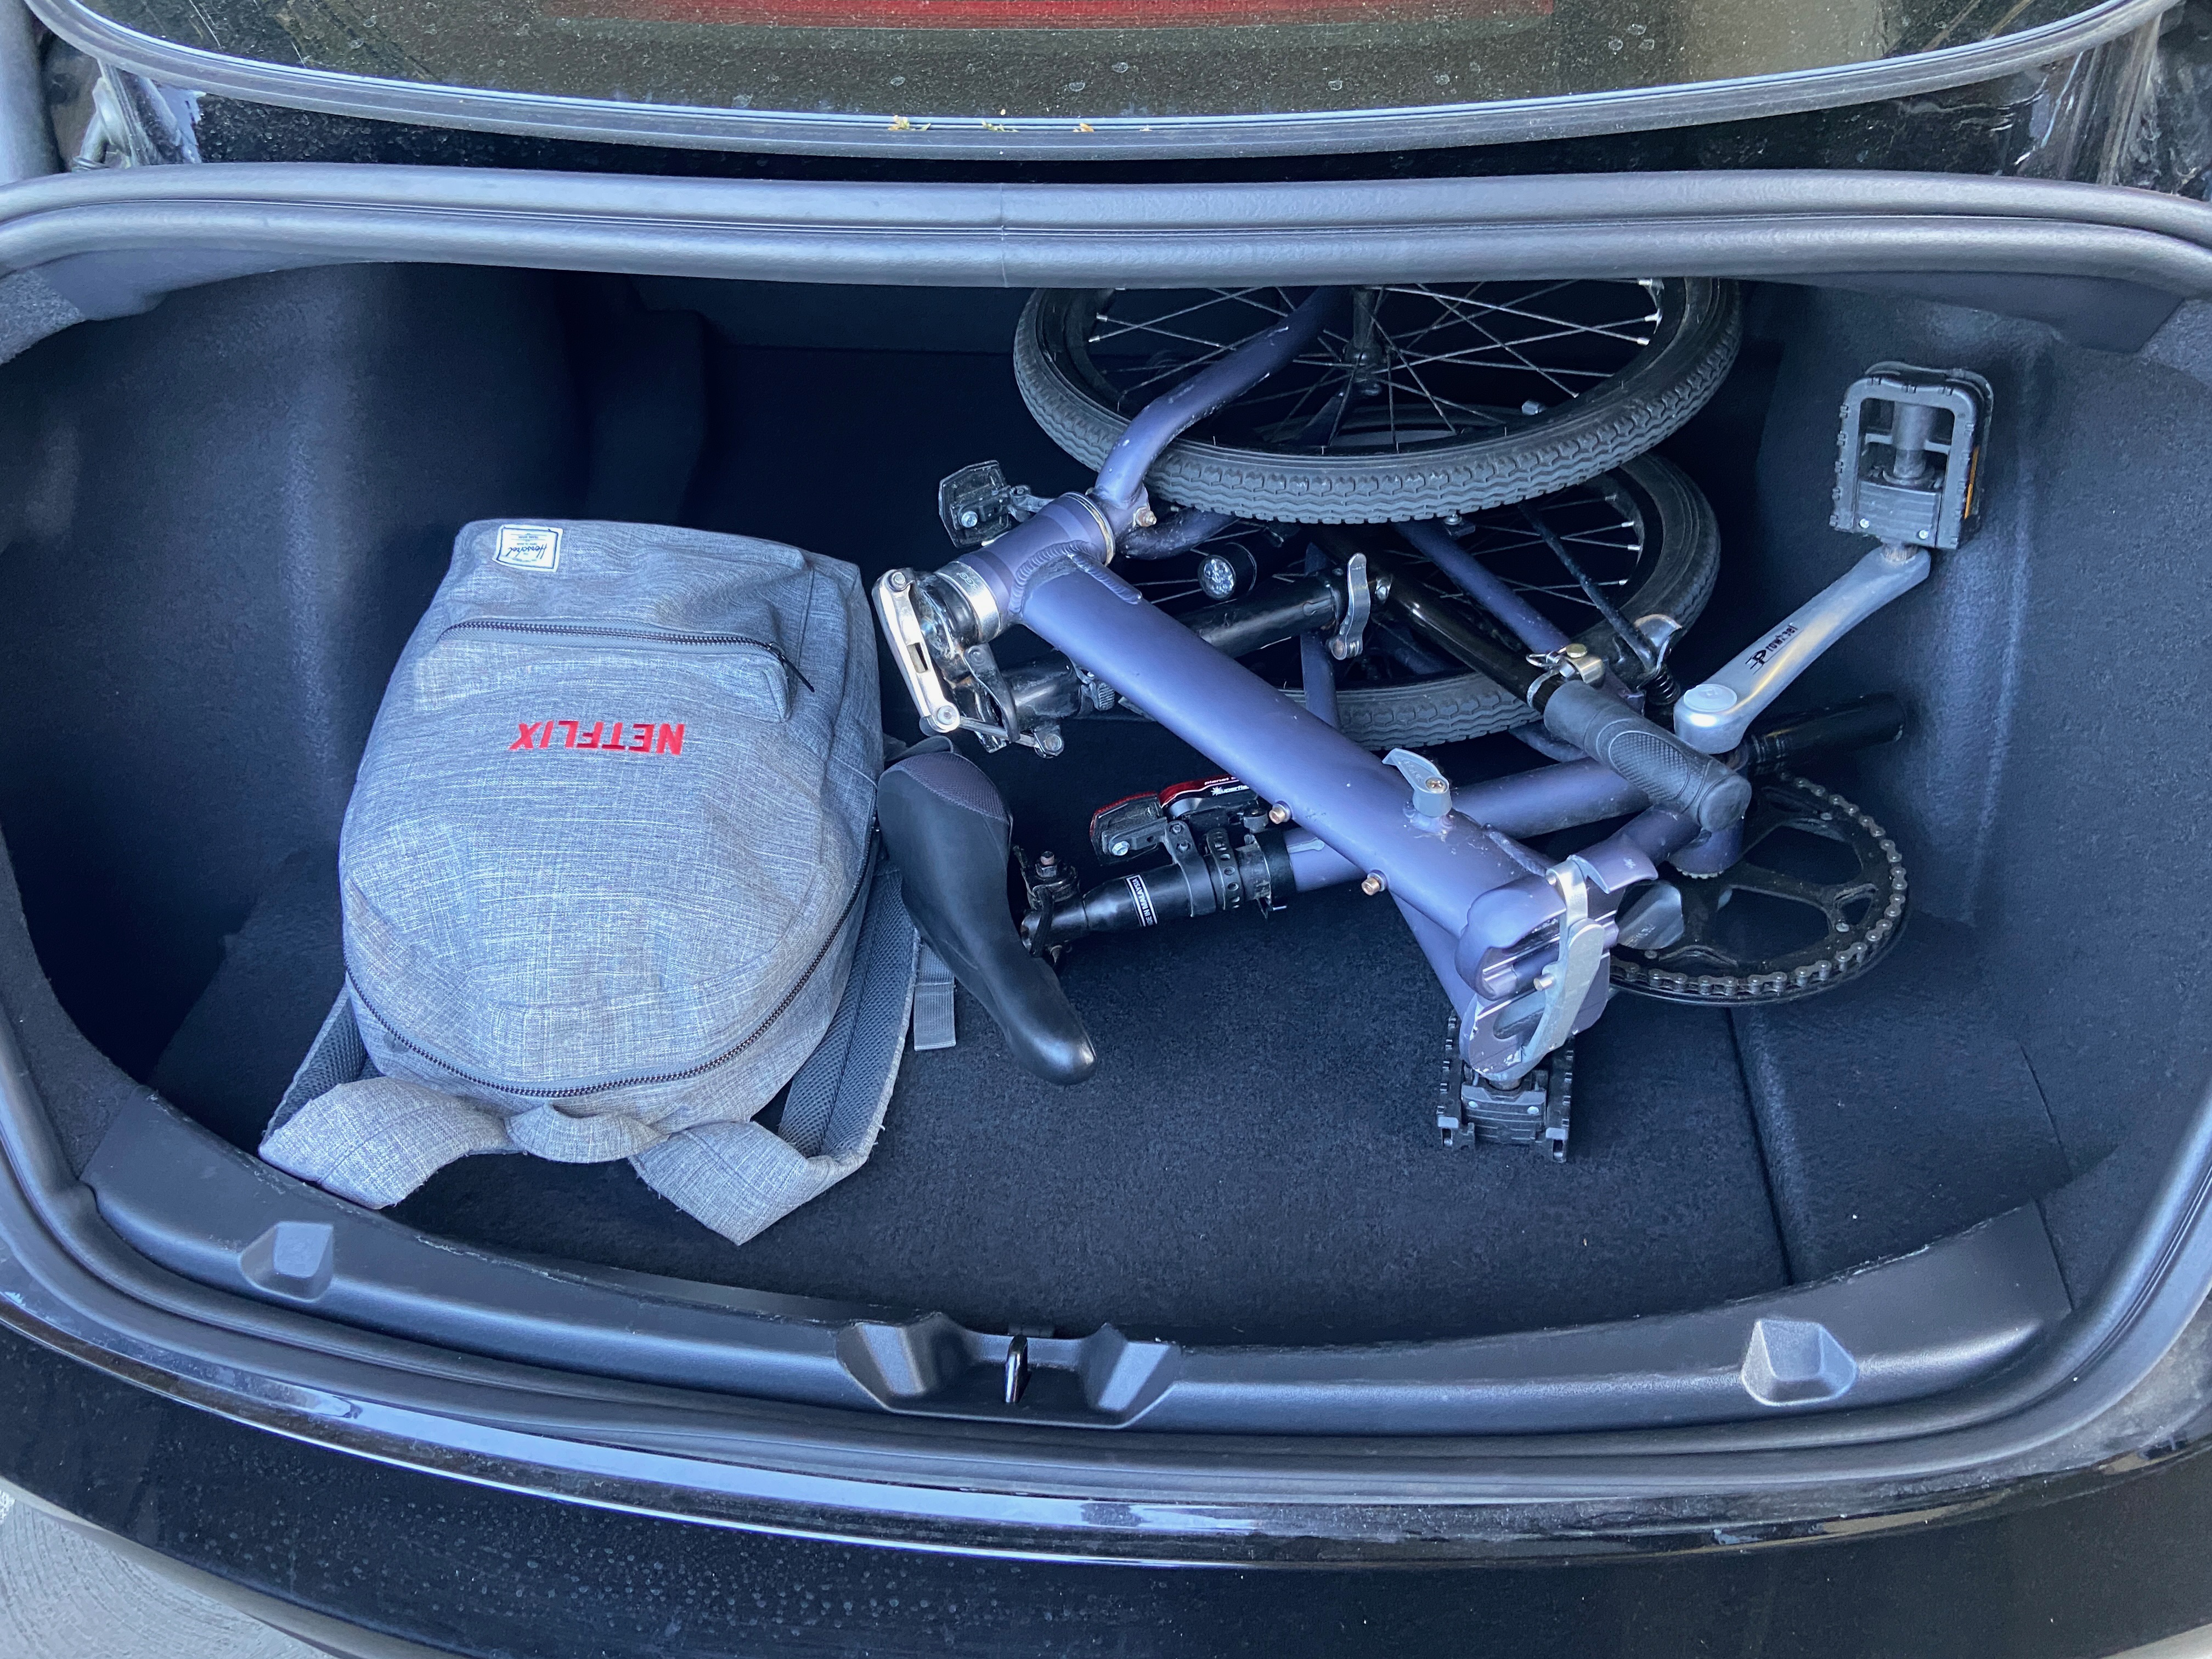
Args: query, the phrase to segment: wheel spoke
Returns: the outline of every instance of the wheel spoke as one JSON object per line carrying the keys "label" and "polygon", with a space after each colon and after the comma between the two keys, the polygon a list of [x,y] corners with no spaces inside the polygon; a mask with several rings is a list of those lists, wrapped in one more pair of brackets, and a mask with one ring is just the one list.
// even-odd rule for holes
{"label": "wheel spoke", "polygon": [[1572,318],[1551,316],[1462,296],[1438,295],[1435,299],[1445,315],[1423,334],[1455,324],[1492,337],[1512,331],[1511,324],[1535,324],[1549,337],[1585,333],[1632,341],[1633,336],[1624,331],[1635,327],[1634,319],[1586,323]]}
{"label": "wheel spoke", "polygon": [[1448,295],[1425,289],[1418,290],[1461,320],[1476,327],[1475,313],[1510,317],[1564,331],[1599,335],[1641,347],[1650,344],[1649,335],[1638,336],[1633,330],[1655,325],[1662,313],[1656,306],[1640,317],[1591,324],[1530,309],[1528,302],[1566,284],[1554,284],[1516,303],[1486,300],[1474,295]]}
{"label": "wheel spoke", "polygon": [[[1415,370],[1408,367],[1407,370],[1420,393],[1446,427],[1456,431],[1456,428],[1437,398]],[[1455,404],[1454,406],[1464,409],[1464,405]]]}
{"label": "wheel spoke", "polygon": [[[1272,435],[1285,435],[1295,431],[1299,434],[1297,440],[1303,447],[1309,441],[1304,434],[1312,424],[1311,420],[1301,421],[1299,417],[1315,395],[1323,392],[1329,383],[1328,379],[1321,378],[1311,382],[1286,411],[1263,429]],[[1350,376],[1348,372],[1340,376],[1342,389],[1335,393],[1336,417],[1331,421],[1329,429],[1333,433],[1350,391]]]}
{"label": "wheel spoke", "polygon": [[1493,343],[1516,358],[1522,367],[1547,380],[1559,391],[1571,398],[1575,395],[1574,391],[1558,377],[1533,362],[1510,344],[1498,339],[1484,325],[1470,318],[1470,324]]}
{"label": "wheel spoke", "polygon": [[[1569,365],[1559,365],[1548,370],[1532,362],[1512,344],[1501,342],[1498,345],[1512,361],[1486,360],[1474,354],[1483,347],[1466,352],[1432,354],[1421,358],[1416,367],[1442,364],[1458,368],[1514,372],[1533,372],[1550,378],[1555,375],[1571,375],[1598,381],[1611,379],[1616,371],[1582,368]],[[1542,343],[1539,341],[1517,343]],[[1571,389],[1560,386],[1574,396]]]}
{"label": "wheel spoke", "polygon": [[[1468,313],[1448,319],[1493,339],[1511,333],[1511,343],[1526,346],[1590,334],[1640,347],[1649,344],[1649,337],[1635,334],[1634,329],[1644,325],[1641,319],[1601,324],[1584,323],[1571,319],[1523,318],[1520,320],[1541,324],[1539,331],[1517,333],[1493,325],[1493,320],[1480,320]],[[1421,331],[1407,344],[1417,344],[1445,324],[1438,324]]]}
{"label": "wheel spoke", "polygon": [[1156,335],[1164,339],[1200,348],[1206,357],[1219,356],[1234,349],[1240,342],[1224,343],[1208,340],[1202,337],[1170,329],[1148,325],[1141,329],[1133,328],[1123,331],[1129,334],[1140,333]]}
{"label": "wheel spoke", "polygon": [[1595,334],[1617,339],[1640,348],[1650,344],[1650,336],[1632,332],[1638,327],[1648,328],[1656,324],[1660,315],[1655,309],[1641,317],[1601,323],[1588,323],[1571,319],[1557,317],[1508,305],[1489,307],[1492,312],[1518,318],[1549,327],[1562,327],[1575,331]]}
{"label": "wheel spoke", "polygon": [[[1486,426],[1502,428],[1510,423],[1480,409],[1448,398],[1439,400],[1415,374],[1412,386],[1402,386],[1399,389],[1426,398],[1434,404],[1440,401],[1458,410],[1475,422]],[[1395,373],[1382,376],[1385,385],[1397,385]],[[1449,425],[1453,424],[1439,407],[1437,413]]]}
{"label": "wheel spoke", "polygon": [[[1278,317],[1285,314],[1250,298],[1256,289],[1209,293],[1205,298],[1160,317],[1131,322],[1114,319],[1118,325],[1111,334],[1091,335],[1088,343],[1093,344],[1128,333],[1152,331],[1165,332],[1159,325],[1194,314],[1218,303],[1247,303],[1271,316]],[[1110,319],[1103,311],[1097,320],[1103,325]]]}

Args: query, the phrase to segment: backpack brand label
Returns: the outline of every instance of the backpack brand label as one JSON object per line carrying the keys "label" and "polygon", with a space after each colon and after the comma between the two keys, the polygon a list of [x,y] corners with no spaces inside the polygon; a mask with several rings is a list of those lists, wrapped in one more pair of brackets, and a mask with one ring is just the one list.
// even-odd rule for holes
{"label": "backpack brand label", "polygon": [[574,718],[517,721],[517,734],[508,746],[508,752],[558,748],[612,753],[682,755],[686,726],[679,723],[596,720],[588,724]]}
{"label": "backpack brand label", "polygon": [[498,528],[495,561],[512,568],[545,572],[557,572],[560,562],[562,532],[556,527],[509,524]]}

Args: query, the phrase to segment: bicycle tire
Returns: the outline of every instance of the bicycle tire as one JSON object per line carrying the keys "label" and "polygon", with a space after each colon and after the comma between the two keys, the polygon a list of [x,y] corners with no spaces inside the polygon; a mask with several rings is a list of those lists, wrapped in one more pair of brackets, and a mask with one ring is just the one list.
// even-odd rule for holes
{"label": "bicycle tire", "polygon": [[[1712,278],[1677,278],[1666,283],[1680,293],[1671,325],[1618,374],[1522,428],[1499,436],[1389,457],[1352,455],[1282,455],[1182,440],[1168,448],[1147,476],[1148,489],[1166,501],[1279,523],[1379,523],[1481,510],[1571,487],[1620,465],[1676,432],[1711,397],[1734,362],[1741,336],[1741,300],[1735,283]],[[1018,386],[1031,415],[1057,445],[1089,466],[1100,465],[1129,419],[1100,401],[1074,367],[1070,330],[1087,330],[1108,290],[1038,290],[1024,307],[1012,356]]]}
{"label": "bicycle tire", "polygon": [[[1492,734],[1528,723],[1534,718],[1526,702],[1480,673],[1469,672],[1399,685],[1345,686],[1338,691],[1339,729],[1369,749],[1422,748]],[[1655,507],[1660,551],[1646,580],[1620,608],[1631,619],[1658,612],[1671,616],[1686,629],[1694,623],[1710,599],[1719,565],[1719,536],[1713,511],[1698,487],[1671,462],[1645,454],[1617,469],[1640,488]],[[1626,648],[1601,621],[1576,637],[1621,669]]]}

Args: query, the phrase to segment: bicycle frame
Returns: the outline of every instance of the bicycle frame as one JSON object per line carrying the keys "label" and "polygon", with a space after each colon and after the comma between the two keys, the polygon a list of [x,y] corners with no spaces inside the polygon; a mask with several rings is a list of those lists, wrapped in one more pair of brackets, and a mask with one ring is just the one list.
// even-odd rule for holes
{"label": "bicycle frame", "polygon": [[[1062,495],[1012,531],[924,578],[965,647],[983,647],[1017,623],[1031,629],[1133,706],[1247,784],[1363,878],[1365,891],[1391,894],[1413,927],[1461,1019],[1461,1054],[1470,1069],[1495,1081],[1516,1081],[1601,1012],[1609,992],[1605,966],[1620,894],[1656,873],[1653,860],[1697,834],[1696,823],[1656,809],[1588,855],[1550,864],[1487,824],[1420,798],[1421,781],[1361,747],[1155,607],[1109,568],[1121,538],[1157,522],[1141,482],[1152,462],[1183,431],[1290,362],[1317,337],[1343,296],[1321,289],[1279,324],[1157,399],[1138,416],[1103,466],[1092,493]],[[961,722],[939,684],[913,605],[914,574],[893,571],[878,585],[877,605],[926,723],[944,732]],[[1563,793],[1600,817],[1620,779],[1596,767],[1551,769],[1487,787],[1487,809],[1510,815],[1522,795],[1557,811]],[[1533,933],[1558,923],[1559,945],[1551,973],[1496,971]],[[1486,967],[1498,991],[1480,991]]]}
{"label": "bicycle frame", "polygon": [[[1282,368],[1319,337],[1345,292],[1318,289],[1280,321],[1152,401],[1125,428],[1087,494],[1070,493],[927,578],[893,570],[877,584],[876,600],[903,676],[927,726],[941,733],[985,721],[963,716],[936,672],[941,652],[953,685],[972,701],[987,692],[1016,728],[1019,711],[988,644],[1018,623],[1046,639],[1080,671],[1195,748],[1267,803],[1270,823],[1299,826],[1282,844],[1291,879],[1302,890],[1358,878],[1364,893],[1392,895],[1458,1014],[1459,1059],[1480,1079],[1513,1086],[1604,1009],[1620,898],[1670,858],[1684,871],[1712,872],[1738,857],[1750,781],[1716,757],[1741,740],[1750,719],[1843,632],[1926,576],[1928,546],[1956,547],[1974,526],[1976,459],[1988,406],[1988,385],[1972,373],[1880,364],[1850,391],[1834,526],[1875,532],[1883,544],[1715,681],[1683,694],[1672,732],[1649,724],[1608,679],[1601,659],[1559,630],[1431,524],[1400,524],[1401,533],[1521,640],[1525,657],[1439,610],[1419,581],[1382,565],[1395,604],[1442,648],[1527,702],[1553,736],[1589,757],[1456,792],[1429,760],[1400,749],[1378,758],[1149,602],[1108,568],[1127,538],[1160,550],[1200,541],[1217,514],[1158,523],[1142,481],[1181,433]],[[1554,863],[1511,838],[1605,819],[1644,808],[1614,835]],[[1057,731],[985,730],[989,738],[1058,752]],[[1890,425],[1866,424],[1867,411],[1886,406]],[[1629,639],[1649,669],[1661,660]]]}

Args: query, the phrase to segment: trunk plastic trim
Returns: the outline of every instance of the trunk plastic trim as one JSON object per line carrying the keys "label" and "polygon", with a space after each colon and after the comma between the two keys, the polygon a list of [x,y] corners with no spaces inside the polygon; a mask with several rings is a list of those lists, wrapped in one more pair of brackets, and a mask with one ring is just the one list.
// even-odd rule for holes
{"label": "trunk plastic trim", "polygon": [[[84,1171],[105,1221],[153,1261],[203,1284],[414,1340],[564,1369],[827,1406],[1073,1426],[1213,1433],[1458,1434],[1641,1428],[1893,1402],[1951,1389],[1994,1370],[2071,1311],[2039,1215],[2029,1206],[1905,1257],[1825,1281],[1720,1307],[1569,1329],[1372,1346],[1202,1348],[1133,1339],[1109,1327],[1081,1339],[1026,1338],[1032,1381],[1017,1405],[1002,1398],[1011,1336],[969,1331],[939,1315],[902,1316],[553,1263],[529,1263],[428,1237],[296,1182],[233,1149],[158,1100],[127,1106]],[[273,1276],[265,1262],[283,1228],[316,1258],[317,1271]],[[1840,1378],[1802,1364],[1805,1346],[1840,1359]]]}
{"label": "trunk plastic trim", "polygon": [[[2212,1110],[2202,1109],[2141,1235],[2102,1292],[2027,1355],[1984,1381],[1923,1402],[1743,1424],[1605,1434],[1372,1439],[1125,1433],[1098,1437],[788,1406],[544,1370],[424,1346],[209,1290],[153,1265],[111,1231],[46,1129],[9,1028],[0,1030],[0,1320],[66,1355],[246,1424],[428,1472],[574,1501],[801,1535],[998,1553],[1167,1561],[1310,1560],[1328,1540],[1367,1559],[1453,1559],[1617,1547],[1629,1536],[1702,1547],[1722,1524],[1738,1542],[1846,1516],[1887,1516],[1899,1525],[1986,1498],[1991,1486],[2174,1447],[2201,1431],[2212,1320],[2191,1323],[2212,1279],[2212,1228],[2200,1224],[2212,1164]],[[2195,1330],[2159,1377],[2152,1370],[2184,1331]]]}

